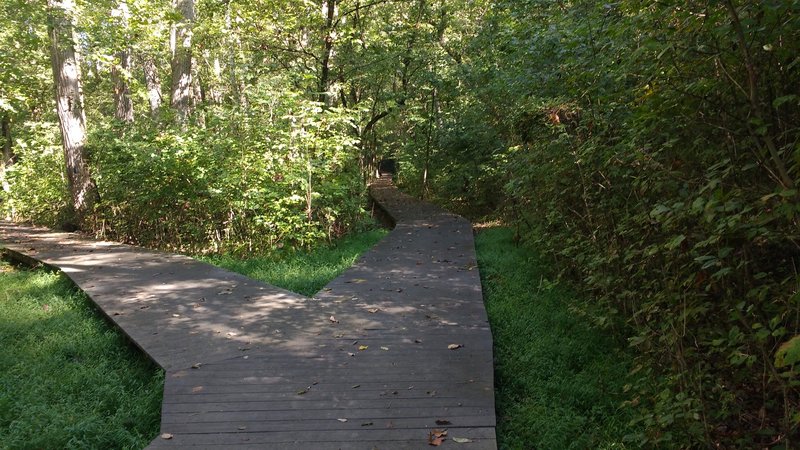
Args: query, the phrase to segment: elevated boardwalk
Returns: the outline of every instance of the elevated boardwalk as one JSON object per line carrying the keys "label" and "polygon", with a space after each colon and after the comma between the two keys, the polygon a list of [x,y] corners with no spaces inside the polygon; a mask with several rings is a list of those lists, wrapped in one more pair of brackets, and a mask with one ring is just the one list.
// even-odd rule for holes
{"label": "elevated boardwalk", "polygon": [[50,265],[65,272],[129,338],[166,371],[160,435],[149,447],[320,449],[368,449],[429,448],[429,437],[434,430],[447,431],[442,447],[496,449],[491,335],[483,303],[470,222],[403,194],[383,179],[370,188],[374,201],[397,225],[389,235],[312,299],[182,256],[113,243],[90,240],[77,235],[0,222],[0,243],[11,256]]}

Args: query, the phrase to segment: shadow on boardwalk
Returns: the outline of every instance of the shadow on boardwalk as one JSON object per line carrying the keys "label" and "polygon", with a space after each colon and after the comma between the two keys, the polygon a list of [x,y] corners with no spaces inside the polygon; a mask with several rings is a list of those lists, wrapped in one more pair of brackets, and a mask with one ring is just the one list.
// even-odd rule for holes
{"label": "shadow on boardwalk", "polygon": [[77,235],[0,222],[0,241],[10,255],[47,264],[65,272],[129,338],[166,371],[160,435],[149,447],[231,447],[321,449],[380,448],[429,448],[429,434],[435,429],[448,431],[443,446],[496,449],[491,335],[483,303],[470,222],[401,193],[387,180],[380,180],[370,188],[375,203],[389,215],[396,226],[388,236],[314,297],[308,298],[182,256],[82,238]]}

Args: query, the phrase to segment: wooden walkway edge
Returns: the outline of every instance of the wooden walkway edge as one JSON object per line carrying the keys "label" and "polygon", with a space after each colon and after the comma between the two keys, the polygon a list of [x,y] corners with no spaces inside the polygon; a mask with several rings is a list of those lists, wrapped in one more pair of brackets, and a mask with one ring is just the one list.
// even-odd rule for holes
{"label": "wooden walkway edge", "polygon": [[431,439],[442,436],[441,448],[496,449],[492,341],[483,301],[470,222],[401,193],[387,180],[379,180],[370,189],[375,203],[396,223],[389,235],[311,299],[183,256],[83,238],[77,235],[0,221],[0,246],[13,257],[44,263],[65,272],[97,305],[99,309],[166,372],[160,434],[148,448],[400,449],[429,448]]}

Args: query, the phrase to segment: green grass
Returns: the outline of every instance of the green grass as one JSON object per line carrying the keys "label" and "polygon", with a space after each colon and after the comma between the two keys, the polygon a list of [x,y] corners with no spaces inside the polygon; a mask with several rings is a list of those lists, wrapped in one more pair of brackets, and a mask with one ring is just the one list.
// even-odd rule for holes
{"label": "green grass", "polygon": [[131,347],[123,336],[99,317],[84,294],[79,291],[62,275],[41,270],[20,270],[0,261],[0,448],[18,449],[63,448],[89,449],[124,448],[142,448],[152,440],[158,432],[163,384],[163,373],[141,353]]}
{"label": "green grass", "polygon": [[494,338],[495,349],[496,401],[498,416],[498,438],[501,448],[516,449],[564,449],[627,448],[622,443],[630,418],[627,412],[618,408],[624,399],[622,393],[632,359],[625,349],[625,345],[605,332],[592,327],[573,307],[584,306],[569,289],[547,281],[545,267],[530,250],[514,246],[511,231],[497,227],[477,234],[476,244],[485,298]]}
{"label": "green grass", "polygon": [[373,246],[387,234],[388,230],[377,228],[365,232],[349,235],[337,241],[333,245],[318,247],[311,250],[288,251],[246,259],[239,259],[229,256],[216,256],[202,257],[204,261],[273,285],[308,296],[315,294],[329,282],[354,263],[359,256]]}

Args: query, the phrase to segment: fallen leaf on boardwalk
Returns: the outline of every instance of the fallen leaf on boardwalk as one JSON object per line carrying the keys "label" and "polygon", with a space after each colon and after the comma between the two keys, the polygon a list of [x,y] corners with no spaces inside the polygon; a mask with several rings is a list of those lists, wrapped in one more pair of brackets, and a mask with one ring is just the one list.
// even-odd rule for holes
{"label": "fallen leaf on boardwalk", "polygon": [[359,351],[364,351],[368,349],[368,346],[366,345],[360,345],[358,348]]}
{"label": "fallen leaf on boardwalk", "polygon": [[240,426],[236,428],[239,430],[245,430],[248,428],[245,426]]}
{"label": "fallen leaf on boardwalk", "polygon": [[357,385],[353,385],[352,388],[353,389],[359,388],[362,385],[358,384],[355,384]]}
{"label": "fallen leaf on boardwalk", "polygon": [[360,284],[365,282],[368,280],[362,279],[352,279],[352,280],[345,282],[347,283],[351,283]]}
{"label": "fallen leaf on boardwalk", "polygon": [[474,442],[472,440],[467,438],[453,437],[452,440],[457,443],[463,444],[464,443],[470,443]]}
{"label": "fallen leaf on boardwalk", "polygon": [[329,321],[333,323],[339,323],[339,321],[335,318],[336,317],[332,315],[331,317],[330,315]]}
{"label": "fallen leaf on boardwalk", "polygon": [[202,386],[197,386],[192,388],[192,393],[196,393],[200,392],[204,390],[204,387]]}
{"label": "fallen leaf on boardwalk", "polygon": [[444,441],[447,434],[447,430],[433,429],[429,434],[428,441],[429,445],[436,446],[440,446]]}
{"label": "fallen leaf on boardwalk", "polygon": [[414,342],[414,343],[419,344],[423,343],[421,342],[423,341],[419,339],[415,339]]}
{"label": "fallen leaf on boardwalk", "polygon": [[362,428],[364,426],[372,426],[373,424],[373,422],[365,422],[361,424]]}
{"label": "fallen leaf on boardwalk", "polygon": [[453,350],[455,350],[463,347],[463,345],[459,344],[450,344],[449,346],[448,344],[448,349]]}
{"label": "fallen leaf on boardwalk", "polygon": [[344,423],[348,421],[348,419],[344,418],[338,418],[340,419],[336,419],[340,422]]}
{"label": "fallen leaf on boardwalk", "polygon": [[369,314],[370,313],[374,313],[373,314],[378,312],[379,310],[380,312],[380,308],[370,308],[372,309],[368,309]]}
{"label": "fallen leaf on boardwalk", "polygon": [[438,419],[434,422],[438,425],[449,425],[453,424],[448,420],[442,419]]}
{"label": "fallen leaf on boardwalk", "polygon": [[180,316],[180,314],[172,314],[172,317],[179,318]]}
{"label": "fallen leaf on boardwalk", "polygon": [[384,346],[383,347],[382,345],[381,350],[388,351],[389,351],[389,348]]}
{"label": "fallen leaf on boardwalk", "polygon": [[297,391],[297,395],[303,395],[310,391],[311,387],[312,386],[309,386],[301,390]]}
{"label": "fallen leaf on boardwalk", "polygon": [[200,362],[194,364],[190,367],[193,369],[199,369],[202,365],[202,363],[198,363]]}
{"label": "fallen leaf on boardwalk", "polygon": [[169,433],[162,433],[160,437],[165,440],[168,440],[173,438],[173,435]]}

